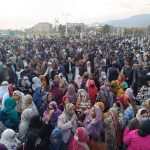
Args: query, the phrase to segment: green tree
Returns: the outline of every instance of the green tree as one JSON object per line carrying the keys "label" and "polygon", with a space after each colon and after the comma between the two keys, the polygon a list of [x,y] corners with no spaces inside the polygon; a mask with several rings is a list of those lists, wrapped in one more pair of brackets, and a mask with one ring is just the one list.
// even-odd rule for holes
{"label": "green tree", "polygon": [[81,26],[77,25],[79,26],[75,26],[75,30],[79,33],[81,32]]}
{"label": "green tree", "polygon": [[148,25],[147,30],[148,34],[150,34],[150,25]]}
{"label": "green tree", "polygon": [[59,26],[59,31],[61,35],[64,35],[65,34],[66,26],[61,24]]}
{"label": "green tree", "polygon": [[106,26],[105,24],[102,28],[102,33],[106,34],[110,32],[110,26],[106,24]]}

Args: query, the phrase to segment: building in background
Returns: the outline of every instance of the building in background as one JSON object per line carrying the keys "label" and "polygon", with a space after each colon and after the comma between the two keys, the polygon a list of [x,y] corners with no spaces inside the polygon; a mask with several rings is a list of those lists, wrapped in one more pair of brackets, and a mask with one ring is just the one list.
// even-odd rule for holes
{"label": "building in background", "polygon": [[47,22],[42,22],[44,23],[39,23],[34,26],[31,28],[25,29],[25,32],[29,34],[45,35],[51,35],[53,31],[53,27],[52,24],[51,24]]}

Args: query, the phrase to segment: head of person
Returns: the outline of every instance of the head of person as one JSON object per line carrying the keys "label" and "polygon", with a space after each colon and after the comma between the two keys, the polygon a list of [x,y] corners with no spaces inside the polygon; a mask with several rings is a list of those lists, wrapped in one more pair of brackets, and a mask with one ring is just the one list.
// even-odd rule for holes
{"label": "head of person", "polygon": [[133,90],[131,88],[127,88],[125,92],[125,94],[126,94],[130,97],[132,98],[134,95],[133,94]]}
{"label": "head of person", "polygon": [[55,112],[58,108],[58,106],[56,102],[55,101],[51,101],[53,102],[50,102],[48,108],[50,110],[54,110]]}
{"label": "head of person", "polygon": [[78,127],[76,130],[75,134],[74,135],[74,139],[78,142],[82,142],[87,143],[89,141],[89,137],[87,132],[85,128],[81,127]]}
{"label": "head of person", "polygon": [[24,96],[24,101],[26,105],[27,106],[32,104],[33,100],[32,96],[28,94]]}
{"label": "head of person", "polygon": [[150,135],[150,120],[148,119],[143,119],[140,125],[140,128],[138,134],[139,136],[144,137],[148,135]]}
{"label": "head of person", "polygon": [[26,85],[26,83],[24,79],[21,79],[21,86],[25,87]]}
{"label": "head of person", "polygon": [[71,62],[71,57],[69,57],[68,60],[68,62]]}
{"label": "head of person", "polygon": [[38,129],[42,127],[43,123],[41,117],[39,115],[36,115],[32,116],[30,120],[29,127],[33,129]]}
{"label": "head of person", "polygon": [[8,111],[14,110],[16,106],[16,102],[14,98],[10,97],[9,97],[5,100],[4,105],[4,109]]}
{"label": "head of person", "polygon": [[109,92],[109,87],[105,85],[102,85],[100,88],[100,90],[106,94],[107,94],[108,90]]}
{"label": "head of person", "polygon": [[122,82],[125,81],[125,75],[122,73],[120,73],[118,77],[118,81]]}
{"label": "head of person", "polygon": [[140,123],[142,120],[143,119],[149,118],[148,117],[148,113],[146,109],[142,108],[140,109],[139,109],[136,115],[136,117]]}
{"label": "head of person", "polygon": [[4,130],[4,131],[1,135],[1,139],[2,141],[11,142],[16,138],[16,134],[14,130],[11,129],[8,129]]}
{"label": "head of person", "polygon": [[51,103],[49,102],[54,101],[54,98],[52,93],[50,92],[48,92],[47,95],[47,103]]}
{"label": "head of person", "polygon": [[120,86],[122,89],[126,91],[126,90],[128,87],[128,86],[127,82],[122,82]]}
{"label": "head of person", "polygon": [[63,96],[62,103],[64,106],[69,103],[70,103],[70,98],[67,96]]}
{"label": "head of person", "polygon": [[21,115],[21,123],[24,122],[27,124],[29,124],[29,123],[31,119],[34,115],[34,114],[31,108],[28,108],[24,110]]}
{"label": "head of person", "polygon": [[6,81],[3,81],[1,84],[1,86],[6,87],[10,84]]}
{"label": "head of person", "polygon": [[63,141],[62,139],[63,137],[62,131],[58,128],[55,128],[52,132],[50,137],[50,141],[51,145],[50,146],[52,150],[59,150]]}
{"label": "head of person", "polygon": [[106,73],[105,72],[101,72],[101,77],[102,79],[106,79]]}
{"label": "head of person", "polygon": [[87,61],[87,66],[90,66],[91,64],[91,62],[89,61]]}
{"label": "head of person", "polygon": [[66,113],[70,115],[73,115],[75,111],[75,105],[71,103],[67,103],[65,109]]}
{"label": "head of person", "polygon": [[93,80],[89,80],[89,84],[88,82],[90,88],[94,88],[95,86],[95,81]]}
{"label": "head of person", "polygon": [[96,105],[100,107],[98,108],[100,108],[102,112],[104,112],[105,106],[103,102],[97,102]]}
{"label": "head of person", "polygon": [[131,119],[129,123],[129,127],[130,131],[132,130],[139,129],[140,124],[137,118],[135,117]]}
{"label": "head of person", "polygon": [[68,83],[68,92],[70,93],[74,93],[75,91],[75,86],[74,85],[70,83],[69,85]]}
{"label": "head of person", "polygon": [[14,90],[12,97],[17,101],[21,100],[22,98],[21,92],[17,90],[15,92]]}
{"label": "head of person", "polygon": [[41,141],[40,137],[38,133],[31,131],[33,132],[29,132],[27,135],[25,145],[25,149],[32,150],[36,149],[35,148]]}
{"label": "head of person", "polygon": [[48,62],[48,67],[51,68],[52,66],[52,62]]}

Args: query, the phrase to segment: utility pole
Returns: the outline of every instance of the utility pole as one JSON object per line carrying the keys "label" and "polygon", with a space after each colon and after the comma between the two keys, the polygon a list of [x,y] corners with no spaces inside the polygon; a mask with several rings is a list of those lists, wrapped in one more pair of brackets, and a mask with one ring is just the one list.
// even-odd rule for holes
{"label": "utility pole", "polygon": [[66,26],[65,36],[68,37],[68,31],[67,20],[67,16],[71,15],[68,13],[64,13],[62,14],[65,18]]}

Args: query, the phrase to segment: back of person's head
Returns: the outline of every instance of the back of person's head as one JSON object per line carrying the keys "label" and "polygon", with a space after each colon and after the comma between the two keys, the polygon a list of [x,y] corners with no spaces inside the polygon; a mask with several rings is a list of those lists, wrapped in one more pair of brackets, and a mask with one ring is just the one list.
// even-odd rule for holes
{"label": "back of person's head", "polygon": [[36,132],[30,132],[27,134],[25,146],[25,150],[34,150],[37,140],[40,139],[39,133],[38,135]]}
{"label": "back of person's head", "polygon": [[47,145],[44,141],[40,141],[40,143],[36,144],[34,150],[48,150],[48,146]]}
{"label": "back of person's head", "polygon": [[129,127],[130,131],[132,130],[139,129],[140,124],[139,123],[138,119],[135,117],[136,118],[132,118],[129,123]]}
{"label": "back of person's head", "polygon": [[150,135],[150,120],[148,119],[143,119],[140,125],[139,133],[138,131],[139,136],[144,137],[148,135]]}
{"label": "back of person's head", "polygon": [[43,123],[42,122],[42,121],[39,115],[36,115],[32,117],[30,121],[29,126],[31,128],[38,129],[36,128],[41,128]]}

